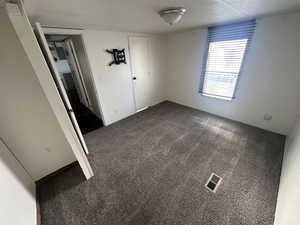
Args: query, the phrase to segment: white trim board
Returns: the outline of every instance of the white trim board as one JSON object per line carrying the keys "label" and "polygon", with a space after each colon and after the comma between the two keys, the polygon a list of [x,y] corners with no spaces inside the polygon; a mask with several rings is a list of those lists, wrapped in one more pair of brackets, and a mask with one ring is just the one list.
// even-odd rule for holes
{"label": "white trim board", "polygon": [[84,30],[82,29],[65,28],[58,28],[48,27],[44,25],[41,25],[43,30],[45,34],[62,35],[79,35],[83,34]]}

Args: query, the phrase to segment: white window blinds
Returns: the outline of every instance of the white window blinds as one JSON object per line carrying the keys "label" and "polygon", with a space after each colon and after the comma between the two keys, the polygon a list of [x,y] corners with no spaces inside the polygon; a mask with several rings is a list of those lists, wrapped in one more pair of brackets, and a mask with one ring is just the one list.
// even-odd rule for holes
{"label": "white window blinds", "polygon": [[208,28],[208,46],[203,65],[200,90],[203,95],[228,100],[232,100],[234,97],[237,84],[244,58],[255,28],[256,23],[255,20],[245,22],[232,24],[228,25],[212,27]]}

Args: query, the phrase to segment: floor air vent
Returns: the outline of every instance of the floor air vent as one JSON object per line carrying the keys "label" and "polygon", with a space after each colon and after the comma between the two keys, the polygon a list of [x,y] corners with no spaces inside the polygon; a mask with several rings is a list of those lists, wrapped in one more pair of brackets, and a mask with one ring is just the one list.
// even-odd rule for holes
{"label": "floor air vent", "polygon": [[223,179],[214,173],[212,173],[207,182],[205,186],[207,189],[214,193],[218,190],[217,189],[220,184],[222,180]]}

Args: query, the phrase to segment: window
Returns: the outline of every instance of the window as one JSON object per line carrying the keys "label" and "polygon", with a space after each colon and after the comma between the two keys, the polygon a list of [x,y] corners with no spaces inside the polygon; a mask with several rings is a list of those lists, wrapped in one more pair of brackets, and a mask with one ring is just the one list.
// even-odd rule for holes
{"label": "window", "polygon": [[232,24],[228,25],[211,27],[208,28],[208,45],[206,54],[204,58],[201,80],[200,91],[202,95],[227,100],[231,100],[234,98],[235,92],[244,58],[250,43],[256,24],[255,20],[245,22]]}

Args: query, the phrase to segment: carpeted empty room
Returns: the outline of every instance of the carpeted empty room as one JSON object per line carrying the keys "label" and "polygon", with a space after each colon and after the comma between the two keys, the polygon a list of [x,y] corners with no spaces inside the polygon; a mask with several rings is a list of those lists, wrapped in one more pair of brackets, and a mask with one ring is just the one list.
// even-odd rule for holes
{"label": "carpeted empty room", "polygon": [[300,0],[63,0],[0,0],[0,81],[0,225],[300,225],[300,190],[300,82],[299,66],[300,52]]}
{"label": "carpeted empty room", "polygon": [[[281,135],[219,117],[194,109],[170,102],[164,102],[112,125],[89,133],[85,137],[90,153],[88,157],[95,173],[94,177],[86,182],[79,166],[67,169],[57,176],[50,177],[38,186],[42,224],[47,225],[92,225],[97,224],[118,225],[122,224],[139,225],[185,224],[198,225],[273,225],[285,138]],[[211,193],[205,186],[207,181],[213,172],[222,178],[221,182],[216,191]]]}

